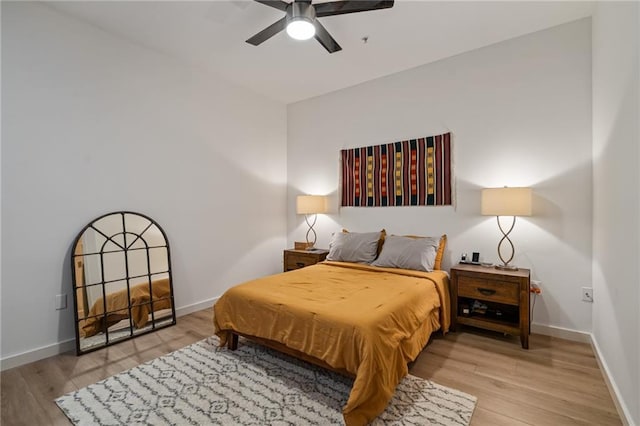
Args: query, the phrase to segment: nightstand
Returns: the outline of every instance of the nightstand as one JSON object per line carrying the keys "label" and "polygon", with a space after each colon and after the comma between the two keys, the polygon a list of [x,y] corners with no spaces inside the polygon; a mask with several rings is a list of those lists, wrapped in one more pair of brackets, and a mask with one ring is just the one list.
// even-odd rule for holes
{"label": "nightstand", "polygon": [[284,252],[284,271],[286,272],[292,270],[298,269],[315,264],[324,260],[329,252],[330,251],[322,249],[310,250],[306,250],[286,249]]}
{"label": "nightstand", "polygon": [[463,264],[459,264],[451,268],[451,327],[454,332],[457,324],[462,324],[512,335],[519,335],[522,347],[527,350],[530,330],[529,314],[530,294],[530,273],[529,269],[507,270],[502,270],[489,267]]}

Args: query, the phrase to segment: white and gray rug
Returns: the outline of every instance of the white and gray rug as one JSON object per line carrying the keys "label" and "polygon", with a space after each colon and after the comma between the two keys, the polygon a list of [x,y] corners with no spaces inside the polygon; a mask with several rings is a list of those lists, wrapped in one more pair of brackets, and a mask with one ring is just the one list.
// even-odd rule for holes
{"label": "white and gray rug", "polygon": [[[218,339],[214,336],[58,398],[55,402],[75,425],[332,425],[344,424],[341,409],[346,404],[353,380],[244,340],[236,351],[218,347]],[[468,425],[476,403],[476,397],[409,375],[403,379],[387,409],[374,421],[373,425]]]}

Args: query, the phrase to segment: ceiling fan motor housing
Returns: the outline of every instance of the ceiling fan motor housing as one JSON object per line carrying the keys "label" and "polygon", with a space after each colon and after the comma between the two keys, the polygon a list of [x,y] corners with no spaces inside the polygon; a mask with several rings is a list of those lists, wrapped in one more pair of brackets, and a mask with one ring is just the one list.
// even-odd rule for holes
{"label": "ceiling fan motor housing", "polygon": [[298,20],[305,20],[313,24],[315,20],[316,16],[315,9],[311,3],[303,2],[298,2],[294,1],[287,6],[287,23]]}

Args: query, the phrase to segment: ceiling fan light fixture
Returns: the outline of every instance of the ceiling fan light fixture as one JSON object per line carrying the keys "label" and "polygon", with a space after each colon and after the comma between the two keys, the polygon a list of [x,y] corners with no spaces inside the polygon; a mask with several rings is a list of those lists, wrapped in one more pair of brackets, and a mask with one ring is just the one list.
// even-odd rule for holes
{"label": "ceiling fan light fixture", "polygon": [[312,22],[306,19],[302,18],[298,18],[290,21],[287,25],[286,30],[287,34],[292,38],[298,40],[307,40],[311,38],[315,35],[315,27]]}
{"label": "ceiling fan light fixture", "polygon": [[298,40],[307,40],[311,38],[315,35],[316,29],[314,23],[316,16],[315,10],[311,3],[312,2],[295,1],[287,6],[287,20],[286,33],[292,38]]}

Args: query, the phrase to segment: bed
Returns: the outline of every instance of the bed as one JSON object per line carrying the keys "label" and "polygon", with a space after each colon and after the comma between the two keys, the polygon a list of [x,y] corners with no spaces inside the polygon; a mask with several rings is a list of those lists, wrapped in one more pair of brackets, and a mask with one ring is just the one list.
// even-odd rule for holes
{"label": "bed", "polygon": [[106,316],[105,312],[105,304],[102,297],[98,298],[89,311],[88,317],[82,328],[85,337],[90,337],[97,334],[129,317],[129,308],[131,312],[131,320],[136,328],[140,329],[147,324],[153,306],[154,312],[171,308],[170,287],[169,277],[152,281],[153,305],[151,302],[148,282],[135,285],[129,289],[129,296],[126,288],[106,295]]}
{"label": "bed", "polygon": [[247,282],[231,288],[214,304],[214,326],[222,344],[233,348],[237,343],[237,335],[243,336],[355,378],[354,383],[343,413],[346,425],[366,425],[385,409],[395,390],[396,386],[408,372],[407,364],[415,359],[435,331],[447,332],[449,327],[449,294],[447,273],[437,270],[430,272],[395,267],[391,268],[341,261],[326,261],[316,265]]}

